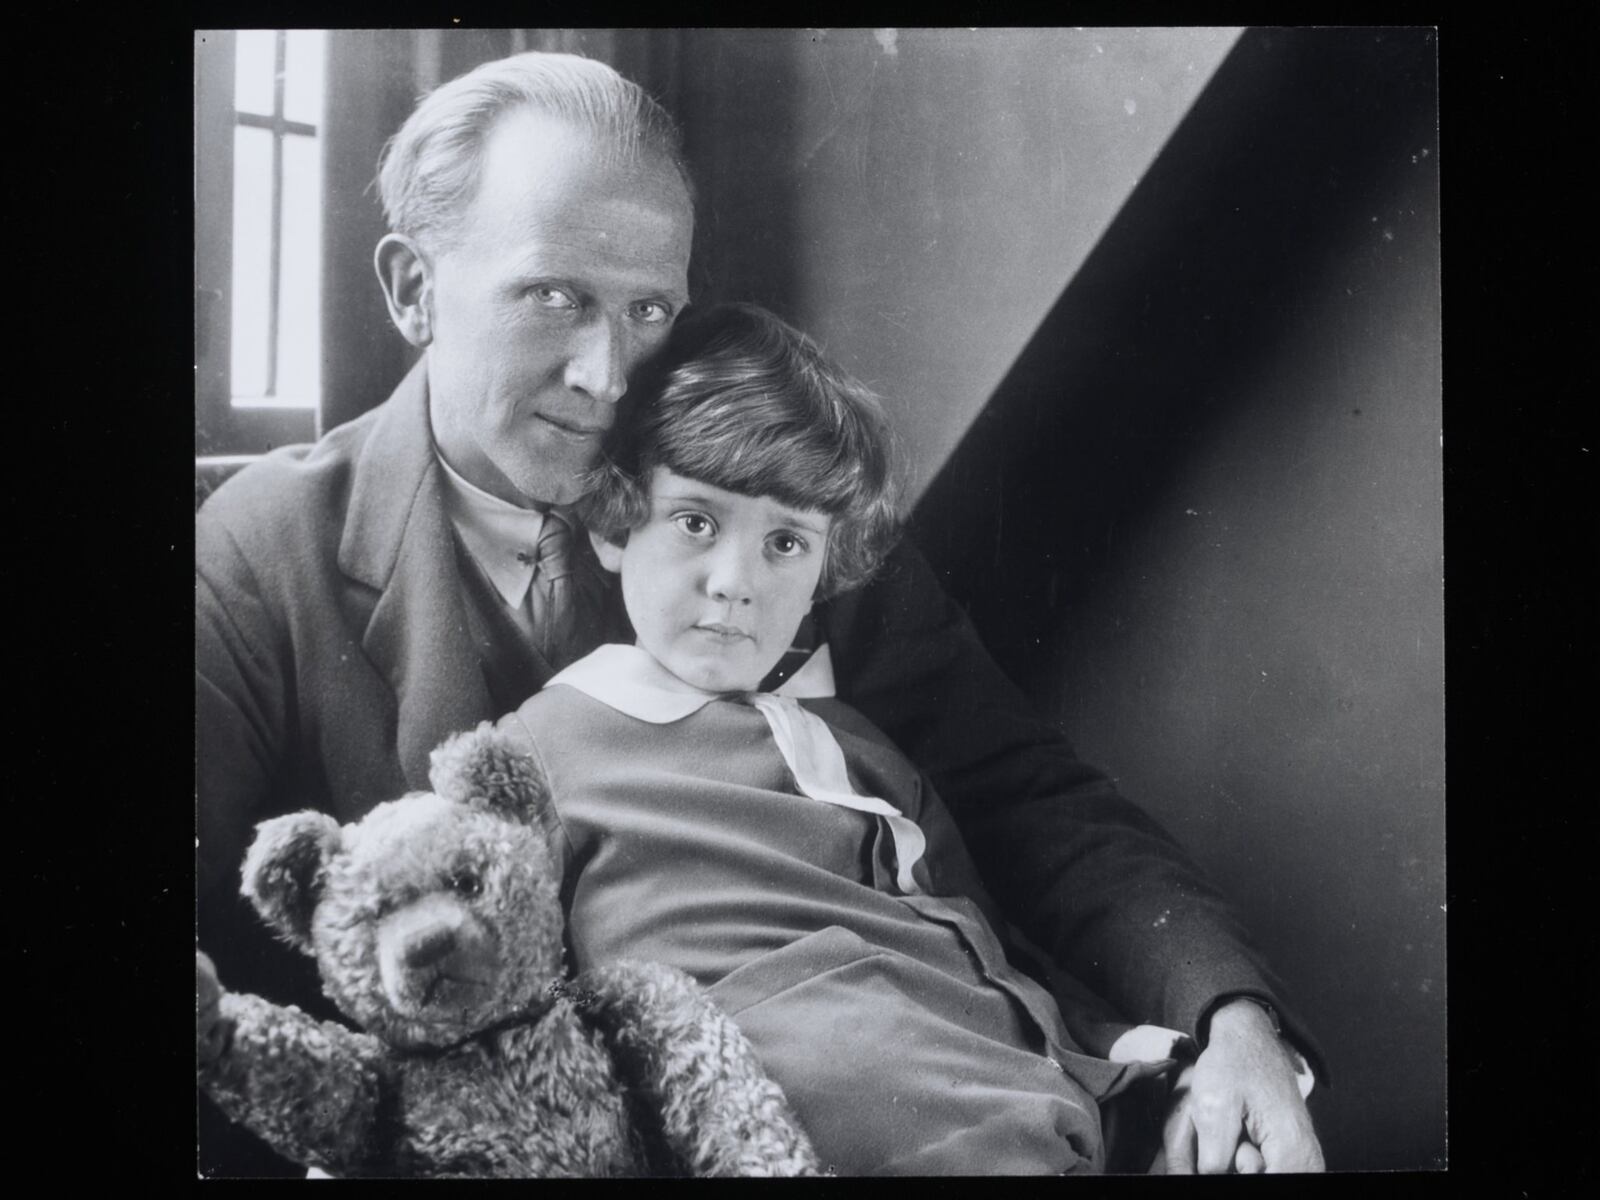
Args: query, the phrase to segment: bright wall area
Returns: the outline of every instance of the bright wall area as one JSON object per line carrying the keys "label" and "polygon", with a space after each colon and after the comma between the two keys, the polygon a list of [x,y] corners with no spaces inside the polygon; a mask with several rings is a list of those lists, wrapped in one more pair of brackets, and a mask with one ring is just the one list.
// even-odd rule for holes
{"label": "bright wall area", "polygon": [[693,31],[683,35],[678,104],[703,192],[700,283],[712,295],[765,302],[819,338],[832,355],[885,395],[916,481],[931,480],[1239,35],[1237,29],[846,30]]}

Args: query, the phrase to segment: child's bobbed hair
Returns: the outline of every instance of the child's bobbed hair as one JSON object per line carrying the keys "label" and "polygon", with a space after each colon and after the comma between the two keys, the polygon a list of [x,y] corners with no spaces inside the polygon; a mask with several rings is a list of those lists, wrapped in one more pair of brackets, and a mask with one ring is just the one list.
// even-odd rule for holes
{"label": "child's bobbed hair", "polygon": [[578,514],[589,530],[617,544],[650,513],[649,478],[658,466],[702,483],[749,496],[771,496],[792,507],[824,512],[832,519],[817,598],[832,596],[862,584],[873,574],[899,533],[888,426],[876,395],[829,361],[811,339],[756,304],[724,304],[688,312],[673,330],[665,347],[634,379]]}

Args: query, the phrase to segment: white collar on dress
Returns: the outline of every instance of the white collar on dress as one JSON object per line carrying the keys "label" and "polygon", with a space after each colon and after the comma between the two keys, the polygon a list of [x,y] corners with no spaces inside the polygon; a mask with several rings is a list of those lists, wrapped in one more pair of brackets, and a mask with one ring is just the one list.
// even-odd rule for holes
{"label": "white collar on dress", "polygon": [[[637,646],[612,643],[603,645],[555,675],[546,686],[568,685],[628,716],[651,723],[668,724],[691,715],[721,695],[696,688],[667,671],[649,653]],[[796,699],[831,696],[835,694],[830,651],[825,644],[775,694]]]}

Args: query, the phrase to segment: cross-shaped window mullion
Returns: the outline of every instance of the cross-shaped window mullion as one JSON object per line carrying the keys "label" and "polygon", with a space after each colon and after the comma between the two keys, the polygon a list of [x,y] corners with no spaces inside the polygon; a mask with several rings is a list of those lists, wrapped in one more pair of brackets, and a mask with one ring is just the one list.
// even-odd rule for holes
{"label": "cross-shaped window mullion", "polygon": [[279,356],[284,157],[283,140],[288,135],[316,137],[317,130],[315,124],[287,119],[285,112],[285,84],[287,49],[287,32],[278,30],[274,40],[273,111],[270,115],[236,110],[236,121],[240,125],[267,130],[272,136],[269,278],[268,282],[266,380],[264,392],[268,397],[277,395]]}

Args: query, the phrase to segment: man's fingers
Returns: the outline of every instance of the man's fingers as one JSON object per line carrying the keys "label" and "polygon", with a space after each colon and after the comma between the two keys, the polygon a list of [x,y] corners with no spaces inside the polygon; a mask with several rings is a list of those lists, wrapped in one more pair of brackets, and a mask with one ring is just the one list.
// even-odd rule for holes
{"label": "man's fingers", "polygon": [[1252,1108],[1246,1126],[1248,1139],[1259,1147],[1265,1170],[1270,1173],[1319,1172],[1326,1170],[1323,1155],[1308,1113],[1302,1102],[1287,1102],[1275,1109]]}
{"label": "man's fingers", "polygon": [[1194,1174],[1196,1170],[1195,1143],[1195,1130],[1187,1114],[1186,1106],[1180,1105],[1168,1119],[1164,1128],[1163,1145],[1166,1161],[1165,1172],[1171,1174]]}
{"label": "man's fingers", "polygon": [[1266,1168],[1264,1159],[1258,1148],[1247,1139],[1242,1139],[1237,1148],[1234,1159],[1234,1172],[1241,1174],[1263,1173]]}
{"label": "man's fingers", "polygon": [[1243,1135],[1243,1111],[1237,1103],[1197,1098],[1190,1111],[1197,1142],[1196,1166],[1200,1174],[1221,1174],[1229,1172],[1233,1167],[1237,1148]]}
{"label": "man's fingers", "polygon": [[1321,1172],[1326,1169],[1319,1142],[1311,1128],[1292,1127],[1284,1132],[1273,1131],[1262,1137],[1261,1150],[1266,1171],[1274,1173],[1307,1172]]}

